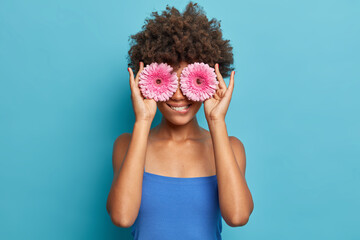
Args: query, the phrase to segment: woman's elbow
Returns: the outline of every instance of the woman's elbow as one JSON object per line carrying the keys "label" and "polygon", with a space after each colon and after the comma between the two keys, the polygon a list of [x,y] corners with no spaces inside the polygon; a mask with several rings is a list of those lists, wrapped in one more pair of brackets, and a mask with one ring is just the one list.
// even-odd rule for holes
{"label": "woman's elbow", "polygon": [[249,220],[249,216],[238,216],[240,217],[235,217],[230,221],[231,222],[227,224],[232,227],[237,227],[246,225]]}
{"label": "woman's elbow", "polygon": [[125,215],[118,212],[112,210],[110,206],[110,205],[109,201],[106,206],[106,209],[110,217],[113,224],[119,227],[126,228],[131,227],[133,223],[133,221],[129,219],[130,218],[123,216]]}
{"label": "woman's elbow", "polygon": [[118,227],[124,228],[128,228],[132,226],[133,225],[133,221],[128,218],[121,216],[122,215],[112,213],[111,215],[110,213],[111,220],[115,226],[116,225]]}
{"label": "woman's elbow", "polygon": [[246,225],[248,222],[251,214],[253,210],[253,206],[252,205],[251,211],[248,213],[237,214],[233,216],[233,218],[231,220],[229,225],[232,227],[237,227]]}

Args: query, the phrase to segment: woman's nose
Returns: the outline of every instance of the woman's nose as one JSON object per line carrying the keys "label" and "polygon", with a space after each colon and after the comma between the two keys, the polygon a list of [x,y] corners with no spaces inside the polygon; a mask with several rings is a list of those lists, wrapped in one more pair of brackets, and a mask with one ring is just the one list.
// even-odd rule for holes
{"label": "woman's nose", "polygon": [[183,94],[180,88],[180,84],[179,82],[178,87],[176,91],[171,98],[174,100],[182,100],[187,98],[183,95]]}

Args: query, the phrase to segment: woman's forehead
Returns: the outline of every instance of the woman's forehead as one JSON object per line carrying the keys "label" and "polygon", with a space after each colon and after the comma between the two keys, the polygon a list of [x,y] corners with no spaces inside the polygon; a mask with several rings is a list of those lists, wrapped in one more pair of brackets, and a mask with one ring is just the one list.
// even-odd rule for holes
{"label": "woman's forehead", "polygon": [[183,64],[185,63],[179,64],[177,64],[175,65],[167,63],[168,65],[172,67],[172,72],[176,72],[180,70],[180,69],[184,69],[188,64]]}
{"label": "woman's forehead", "polygon": [[174,66],[172,66],[175,72],[176,71],[178,70],[178,69],[186,67],[186,66],[190,64],[186,62],[181,62],[179,63]]}

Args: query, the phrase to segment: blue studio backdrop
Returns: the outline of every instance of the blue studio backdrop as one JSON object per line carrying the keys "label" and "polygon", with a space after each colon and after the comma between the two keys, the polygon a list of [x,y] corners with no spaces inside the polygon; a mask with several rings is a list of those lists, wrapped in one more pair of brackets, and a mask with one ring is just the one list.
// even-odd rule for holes
{"label": "blue studio backdrop", "polygon": [[[138,32],[151,12],[164,10],[167,4],[183,10],[188,1],[89,1],[1,0],[0,6],[0,239],[131,239],[130,230],[113,225],[106,211],[106,202],[113,175],[111,161],[113,142],[122,132],[131,132],[135,121],[131,101],[126,58],[129,47],[128,37]],[[231,228],[223,221],[223,239],[270,239],[279,240],[328,239],[360,239],[359,225],[360,127],[360,59],[360,2],[353,0],[312,0],[206,1],[198,1],[210,19],[214,17],[220,20],[224,38],[229,40],[234,49],[235,88],[226,120],[228,133],[239,138],[244,143],[247,159],[246,178],[254,200],[254,210],[247,224],[242,227]],[[198,114],[199,123],[208,130],[202,107]],[[159,123],[161,115],[158,111],[152,126]]]}

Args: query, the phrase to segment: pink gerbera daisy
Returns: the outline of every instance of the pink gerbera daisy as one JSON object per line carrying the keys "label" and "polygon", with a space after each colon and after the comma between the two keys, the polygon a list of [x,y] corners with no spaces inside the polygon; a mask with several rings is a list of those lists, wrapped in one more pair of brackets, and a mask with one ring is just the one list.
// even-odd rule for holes
{"label": "pink gerbera daisy", "polygon": [[181,74],[180,81],[181,89],[184,95],[186,95],[190,100],[195,101],[203,101],[211,97],[215,94],[217,87],[219,83],[216,78],[215,69],[209,66],[208,64],[195,62],[195,63],[191,64],[184,68]]}
{"label": "pink gerbera daisy", "polygon": [[146,66],[140,74],[139,79],[139,87],[144,97],[153,99],[156,101],[167,101],[176,91],[178,87],[178,78],[176,72],[172,73],[173,68],[166,63],[161,63],[159,64],[155,62]]}

